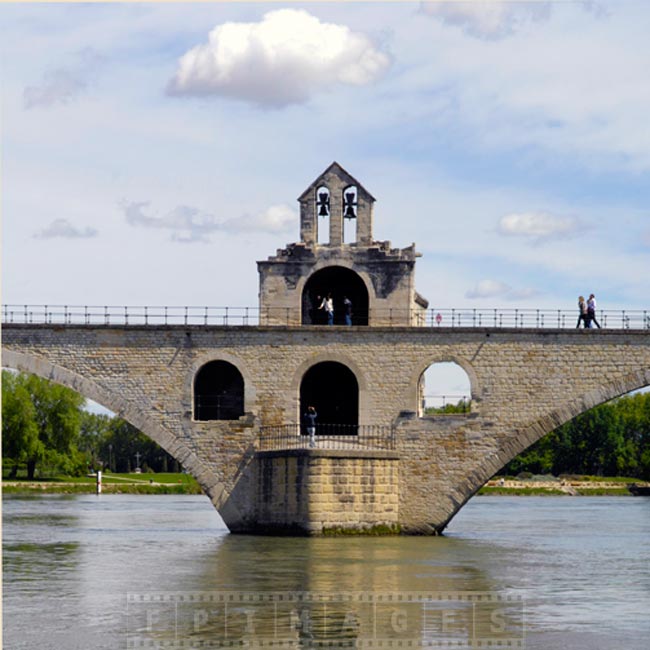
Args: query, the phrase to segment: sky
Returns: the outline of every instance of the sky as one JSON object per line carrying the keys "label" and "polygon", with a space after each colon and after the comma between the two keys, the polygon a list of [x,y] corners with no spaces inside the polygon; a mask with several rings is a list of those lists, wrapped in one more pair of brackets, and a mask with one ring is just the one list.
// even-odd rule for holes
{"label": "sky", "polygon": [[376,197],[374,237],[404,248],[414,242],[423,256],[417,262],[416,287],[436,307],[575,309],[577,295],[595,292],[603,309],[647,309],[650,244],[650,4],[642,0],[495,2],[283,2],[28,4],[0,4],[1,114],[2,303],[7,304],[257,306],[257,262],[299,238],[297,197],[335,160]]}

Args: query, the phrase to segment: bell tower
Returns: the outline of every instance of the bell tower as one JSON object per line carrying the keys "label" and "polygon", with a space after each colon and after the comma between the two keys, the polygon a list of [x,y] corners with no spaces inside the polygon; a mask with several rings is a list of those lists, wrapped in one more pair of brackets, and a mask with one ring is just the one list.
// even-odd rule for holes
{"label": "bell tower", "polygon": [[[392,249],[390,242],[373,240],[373,210],[375,199],[361,184],[337,163],[333,162],[298,198],[300,209],[300,241],[277,251],[276,255],[258,263],[260,278],[259,304],[260,308],[260,323],[264,325],[325,325],[333,321],[333,325],[373,326],[422,324],[428,302],[414,290],[414,271],[416,257],[415,244],[403,249]],[[331,300],[334,312],[333,318],[327,319],[327,300]]]}
{"label": "bell tower", "polygon": [[[357,244],[369,246],[372,242],[372,229],[374,197],[335,161],[308,187],[298,199],[300,206],[301,230],[301,242],[311,246],[320,243],[330,246],[340,246],[344,244]],[[344,242],[344,221],[356,221],[356,236],[353,241]],[[321,231],[327,229],[327,238]]]}

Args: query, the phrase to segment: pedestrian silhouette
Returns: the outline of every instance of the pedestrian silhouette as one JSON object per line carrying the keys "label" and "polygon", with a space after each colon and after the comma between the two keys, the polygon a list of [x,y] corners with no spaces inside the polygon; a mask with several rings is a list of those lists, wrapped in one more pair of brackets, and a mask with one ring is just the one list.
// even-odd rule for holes
{"label": "pedestrian silhouette", "polygon": [[588,327],[591,328],[592,326],[592,322],[600,329],[601,327],[596,318],[596,301],[595,296],[592,292],[589,297],[587,304],[587,311]]}

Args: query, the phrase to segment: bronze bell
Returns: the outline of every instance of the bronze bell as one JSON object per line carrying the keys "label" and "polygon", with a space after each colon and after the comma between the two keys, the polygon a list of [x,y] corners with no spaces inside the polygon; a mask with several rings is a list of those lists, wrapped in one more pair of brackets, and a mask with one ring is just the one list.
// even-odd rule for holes
{"label": "bronze bell", "polygon": [[328,216],[329,212],[329,198],[327,192],[322,192],[318,194],[319,200],[319,209],[318,216]]}
{"label": "bronze bell", "polygon": [[348,219],[352,219],[356,218],[355,203],[354,204],[355,199],[355,195],[353,192],[345,193],[346,204],[344,212],[343,217]]}

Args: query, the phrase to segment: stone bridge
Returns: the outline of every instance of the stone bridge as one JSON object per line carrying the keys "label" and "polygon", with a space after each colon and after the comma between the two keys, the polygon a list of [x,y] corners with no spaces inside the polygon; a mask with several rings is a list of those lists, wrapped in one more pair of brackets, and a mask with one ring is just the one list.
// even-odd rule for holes
{"label": "stone bridge", "polygon": [[[2,365],[44,377],[69,387],[107,407],[148,435],[182,463],[196,478],[232,532],[296,532],[307,534],[366,529],[414,534],[439,534],[465,502],[512,458],[559,425],[602,402],[650,384],[650,330],[581,330],[477,328],[267,326],[263,327],[191,326],[4,324],[2,335]],[[300,443],[265,451],[260,448],[260,431],[264,426],[300,424],[301,388],[309,371],[324,362],[346,369],[356,381],[355,422],[360,426],[381,425],[392,434],[391,445],[340,445],[337,450],[318,442],[314,449]],[[420,380],[428,365],[453,360],[467,371],[471,384],[471,410],[468,414],[421,416]],[[241,413],[226,419],[197,418],[197,378],[203,368],[216,361],[235,368],[243,381]],[[326,394],[335,388],[322,381],[316,388]]]}

